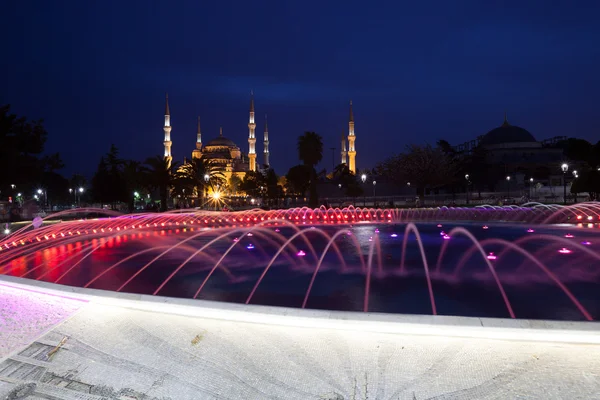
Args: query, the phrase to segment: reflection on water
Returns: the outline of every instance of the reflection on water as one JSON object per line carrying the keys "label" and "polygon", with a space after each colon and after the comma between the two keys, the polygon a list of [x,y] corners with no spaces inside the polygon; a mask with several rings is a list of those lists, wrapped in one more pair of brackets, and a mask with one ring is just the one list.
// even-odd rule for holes
{"label": "reflection on water", "polygon": [[[473,316],[509,317],[507,307],[487,263],[493,267],[517,318],[567,319],[574,320],[584,319],[584,315],[551,276],[563,283],[593,319],[600,317],[600,270],[596,247],[600,245],[599,235],[592,229],[579,229],[573,234],[556,227],[537,227],[534,233],[522,226],[461,224],[484,246],[485,256],[481,255],[471,239],[452,232],[455,225],[445,224],[441,227],[434,223],[417,225],[426,259],[422,258],[415,235],[405,236],[405,225],[386,224],[322,226],[318,228],[281,226],[256,228],[250,235],[246,232],[251,227],[214,229],[149,227],[135,232],[100,232],[85,239],[67,235],[55,244],[33,251],[26,251],[1,266],[1,273],[69,285],[128,292],[233,302],[301,307],[311,283],[314,279],[306,304],[307,308],[360,311],[364,309],[367,273],[372,270],[368,290],[368,310],[374,312],[431,314],[432,310],[424,268],[425,260],[430,272],[432,289],[438,314]],[[497,239],[513,243],[531,256],[512,250]],[[402,267],[403,240],[407,243]],[[558,253],[567,246],[572,253]],[[446,250],[438,261],[445,241]],[[496,258],[484,257],[492,253]]]}

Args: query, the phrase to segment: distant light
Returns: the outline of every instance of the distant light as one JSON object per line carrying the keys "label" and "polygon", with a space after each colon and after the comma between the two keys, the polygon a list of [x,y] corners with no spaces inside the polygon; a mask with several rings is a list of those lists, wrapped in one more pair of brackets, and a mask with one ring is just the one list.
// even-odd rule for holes
{"label": "distant light", "polygon": [[379,233],[379,229],[376,228],[374,232],[377,233]]}
{"label": "distant light", "polygon": [[588,216],[587,218],[588,220],[592,220],[593,218],[593,216]]}
{"label": "distant light", "polygon": [[443,236],[444,241],[445,240],[449,240],[450,238],[450,236],[446,234]]}
{"label": "distant light", "polygon": [[486,226],[485,224],[482,228],[485,230],[489,229],[488,228],[487,224]]}
{"label": "distant light", "polygon": [[8,235],[10,232],[10,231],[8,228],[4,230],[4,234]]}
{"label": "distant light", "polygon": [[298,257],[303,257],[307,254],[302,250],[300,250],[297,254]]}
{"label": "distant light", "polygon": [[563,254],[568,254],[572,253],[572,251],[566,248],[563,248],[557,251],[560,253]]}
{"label": "distant light", "polygon": [[351,230],[350,232],[349,230],[347,233],[348,236],[351,236],[352,234]]}
{"label": "distant light", "polygon": [[393,238],[396,238],[398,235],[396,233],[392,233],[390,236]]}
{"label": "distant light", "polygon": [[442,227],[442,224],[438,224],[437,227],[440,228]]}
{"label": "distant light", "polygon": [[497,258],[497,256],[492,252],[490,252],[487,257],[487,259],[492,260],[496,260]]}
{"label": "distant light", "polygon": [[570,234],[567,234],[563,237],[568,238],[573,238],[574,236],[573,235],[569,233]]}
{"label": "distant light", "polygon": [[443,236],[447,234],[443,231],[441,231],[440,234],[440,236]]}
{"label": "distant light", "polygon": [[368,241],[369,240],[370,243],[373,239],[372,237],[369,237]]}
{"label": "distant light", "polygon": [[84,192],[84,188],[82,187],[81,187],[78,189],[80,193],[83,193]]}
{"label": "distant light", "polygon": [[527,230],[528,233],[533,233],[534,231],[534,230],[530,228],[528,229]]}
{"label": "distant light", "polygon": [[254,245],[253,244],[249,244],[247,247],[247,249],[252,250],[250,249],[254,249]]}
{"label": "distant light", "polygon": [[581,241],[581,244],[586,245],[591,245],[591,242],[587,241],[583,241],[582,243]]}
{"label": "distant light", "polygon": [[216,191],[218,192],[214,192],[213,194],[213,198],[216,200],[218,200],[219,199],[221,195],[220,192]]}
{"label": "distant light", "polygon": [[252,233],[248,233],[247,236],[251,236],[250,237],[254,235]]}
{"label": "distant light", "polygon": [[276,232],[280,232],[280,229],[276,228],[275,231]]}
{"label": "distant light", "polygon": [[233,242],[238,242],[239,238],[238,239],[237,237],[233,239]]}
{"label": "distant light", "polygon": [[43,193],[42,189],[38,189],[37,192],[38,194],[42,194]]}
{"label": "distant light", "polygon": [[577,218],[579,220],[581,220],[583,217],[580,215],[578,215]]}

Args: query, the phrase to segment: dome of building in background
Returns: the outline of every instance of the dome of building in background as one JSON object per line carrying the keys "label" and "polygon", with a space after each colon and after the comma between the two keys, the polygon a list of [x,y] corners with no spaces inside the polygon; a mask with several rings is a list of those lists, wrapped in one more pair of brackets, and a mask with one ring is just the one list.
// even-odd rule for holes
{"label": "dome of building in background", "polygon": [[237,147],[237,145],[231,140],[225,137],[221,136],[218,137],[213,139],[208,142],[203,146],[208,147],[213,147],[211,146],[218,147]]}
{"label": "dome of building in background", "polygon": [[492,146],[501,145],[509,143],[535,143],[537,142],[534,136],[530,132],[523,128],[509,124],[505,115],[504,123],[501,126],[494,129],[485,134],[481,140],[480,145],[485,146]]}

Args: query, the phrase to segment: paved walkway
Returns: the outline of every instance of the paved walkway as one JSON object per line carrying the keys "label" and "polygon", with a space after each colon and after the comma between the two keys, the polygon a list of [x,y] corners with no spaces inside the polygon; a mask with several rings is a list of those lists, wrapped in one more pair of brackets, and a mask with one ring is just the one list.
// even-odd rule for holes
{"label": "paved walkway", "polygon": [[600,346],[540,343],[383,334],[261,325],[154,313],[28,292],[0,285],[0,398],[66,399],[194,399],[347,399],[600,399]]}

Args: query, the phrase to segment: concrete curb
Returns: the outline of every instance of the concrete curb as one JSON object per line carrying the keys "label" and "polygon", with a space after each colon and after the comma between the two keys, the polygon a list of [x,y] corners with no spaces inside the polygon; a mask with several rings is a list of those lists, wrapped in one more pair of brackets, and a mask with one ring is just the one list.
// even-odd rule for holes
{"label": "concrete curb", "polygon": [[391,314],[316,310],[241,304],[124,293],[68,286],[4,275],[0,275],[0,289],[6,286],[100,304],[129,308],[145,311],[240,322],[322,329],[333,329],[352,330],[364,332],[455,337],[565,343],[600,344],[600,322],[530,320],[421,315]]}

